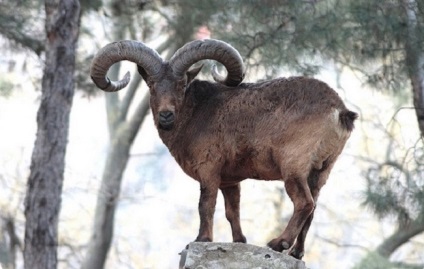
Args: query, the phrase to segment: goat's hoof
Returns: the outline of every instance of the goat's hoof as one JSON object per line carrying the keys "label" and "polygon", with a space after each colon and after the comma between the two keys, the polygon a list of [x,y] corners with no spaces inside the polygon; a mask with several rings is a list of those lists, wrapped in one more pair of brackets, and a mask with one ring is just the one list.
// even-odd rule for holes
{"label": "goat's hoof", "polygon": [[197,237],[195,241],[196,242],[212,242],[212,239],[208,237]]}
{"label": "goat's hoof", "polygon": [[304,255],[304,251],[303,250],[299,250],[295,248],[294,248],[289,252],[289,256],[290,255],[295,258],[299,260],[301,260],[302,259]]}
{"label": "goat's hoof", "polygon": [[247,242],[246,237],[242,235],[242,236],[233,240],[233,242],[238,243],[246,243]]}
{"label": "goat's hoof", "polygon": [[285,250],[289,249],[291,245],[287,242],[283,240],[279,240],[278,238],[272,240],[266,245],[275,251],[279,252],[283,252],[281,251]]}

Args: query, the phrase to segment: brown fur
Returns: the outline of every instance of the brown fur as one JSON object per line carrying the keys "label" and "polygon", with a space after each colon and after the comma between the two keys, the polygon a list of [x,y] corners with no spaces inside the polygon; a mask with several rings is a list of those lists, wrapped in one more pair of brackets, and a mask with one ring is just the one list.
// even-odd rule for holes
{"label": "brown fur", "polygon": [[[163,77],[155,84],[145,77],[149,83],[152,96],[151,105],[160,136],[178,163],[188,175],[200,182],[201,192],[199,205],[200,227],[196,241],[213,241],[213,217],[218,189],[222,191],[225,200],[226,216],[231,225],[234,242],[247,242],[241,230],[239,209],[240,197],[240,181],[249,178],[264,180],[281,180],[285,182],[286,190],[294,205],[293,215],[283,233],[268,243],[271,248],[278,251],[291,248],[290,254],[300,259],[304,252],[304,241],[312,219],[319,191],[326,181],[330,171],[350,135],[357,114],[348,110],[335,92],[324,83],[315,79],[302,77],[282,78],[259,83],[243,83],[236,87],[229,87],[205,81],[191,80],[197,73],[193,75],[188,71],[187,80],[176,82],[170,77]],[[158,112],[169,109],[175,113],[175,121],[171,130],[160,128]],[[186,82],[188,87],[184,89]],[[164,102],[168,107],[164,108]]]}
{"label": "brown fur", "polygon": [[[129,74],[119,81],[111,81],[107,76],[107,70],[116,62],[125,60],[137,63],[139,72],[148,85],[151,93],[150,102],[154,119],[161,138],[184,171],[200,183],[201,194],[199,203],[200,225],[197,241],[213,241],[213,218],[218,190],[222,191],[225,201],[225,214],[231,225],[234,242],[246,242],[240,223],[240,181],[249,178],[261,180],[284,180],[286,190],[294,205],[293,215],[282,234],[268,243],[271,248],[278,251],[290,248],[290,254],[300,259],[303,255],[305,238],[312,220],[318,195],[352,131],[357,114],[348,110],[335,92],[324,83],[315,79],[302,77],[282,78],[256,83],[241,83],[244,77],[244,63],[238,51],[229,44],[219,40],[206,39],[188,42],[174,54],[169,61],[165,61],[153,50],[141,42],[126,40],[110,43],[100,50],[93,59],[90,72],[93,81],[100,89],[110,92],[118,91],[128,85],[130,78]],[[223,77],[213,68],[212,76],[218,83],[194,80],[202,67],[187,70],[197,61],[212,59],[222,64],[227,70],[227,76]]]}

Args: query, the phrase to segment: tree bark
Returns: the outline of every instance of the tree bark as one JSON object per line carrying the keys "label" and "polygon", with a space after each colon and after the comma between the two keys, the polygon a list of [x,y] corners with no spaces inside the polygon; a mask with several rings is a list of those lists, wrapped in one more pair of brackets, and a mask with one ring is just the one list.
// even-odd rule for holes
{"label": "tree bark", "polygon": [[421,48],[420,35],[421,34],[418,30],[417,22],[418,6],[415,0],[403,0],[403,2],[407,24],[406,56],[406,62],[408,70],[408,74],[410,78],[413,92],[413,100],[417,118],[419,130],[422,138],[424,135],[424,53]]}
{"label": "tree bark", "polygon": [[31,160],[30,173],[28,180],[25,201],[25,215],[26,219],[25,232],[24,265],[26,269],[57,269],[58,221],[61,202],[61,195],[64,176],[65,156],[68,137],[69,118],[74,92],[74,77],[76,46],[79,33],[80,6],[78,0],[45,0],[46,20],[45,24],[46,34],[46,41],[45,46],[46,50],[44,71],[42,81],[42,90],[41,101],[37,116],[37,132]]}

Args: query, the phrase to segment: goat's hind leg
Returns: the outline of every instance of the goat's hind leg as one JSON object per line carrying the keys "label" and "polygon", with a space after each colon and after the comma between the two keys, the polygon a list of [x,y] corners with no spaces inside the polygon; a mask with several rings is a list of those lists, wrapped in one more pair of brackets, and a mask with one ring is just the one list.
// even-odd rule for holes
{"label": "goat's hind leg", "polygon": [[310,215],[303,226],[301,231],[296,240],[296,242],[294,246],[290,250],[289,255],[290,255],[299,260],[303,258],[304,254],[304,244],[306,237],[308,231],[313,219],[315,208],[314,210]]}
{"label": "goat's hind leg", "polygon": [[313,169],[308,177],[308,185],[311,191],[311,194],[315,203],[315,207],[311,214],[308,218],[296,240],[296,242],[292,249],[290,250],[289,254],[294,257],[301,260],[304,255],[304,245],[306,237],[314,216],[314,213],[320,190],[327,180],[332,166],[332,164],[329,165],[327,161],[321,170]]}
{"label": "goat's hind leg", "polygon": [[239,242],[246,243],[246,237],[243,235],[240,222],[240,183],[229,186],[225,186],[220,188],[224,198],[225,204],[225,211],[226,217],[229,222],[231,226],[232,232],[233,242]]}
{"label": "goat's hind leg", "polygon": [[293,244],[297,237],[300,233],[308,218],[311,214],[314,208],[314,201],[307,183],[306,177],[291,177],[285,181],[285,185],[286,191],[288,195],[291,199],[294,205],[294,211],[284,232],[278,237],[270,241],[267,245],[273,249],[273,250],[281,252],[290,248]]}

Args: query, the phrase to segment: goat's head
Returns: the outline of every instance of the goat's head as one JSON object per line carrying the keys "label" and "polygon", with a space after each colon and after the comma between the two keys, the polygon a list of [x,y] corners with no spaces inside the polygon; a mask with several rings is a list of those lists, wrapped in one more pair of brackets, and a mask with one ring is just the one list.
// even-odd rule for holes
{"label": "goat's head", "polygon": [[189,69],[192,65],[201,60],[208,59],[212,59],[217,61],[224,65],[227,70],[227,77],[221,77],[214,68],[212,75],[217,82],[230,86],[236,86],[244,79],[244,67],[242,59],[239,53],[233,47],[226,43],[218,40],[208,39],[206,40],[198,40],[188,43],[176,52],[169,61],[163,61],[157,52],[140,42],[134,41],[122,41],[111,43],[106,46],[97,53],[93,60],[91,68],[91,76],[96,86],[105,91],[112,92],[117,91],[125,87],[130,82],[130,76],[128,72],[123,79],[118,81],[111,81],[106,75],[109,68],[115,63],[123,60],[127,60],[136,63],[140,74],[146,82],[150,90],[151,97],[150,102],[153,114],[157,127],[166,130],[171,130],[178,119],[179,112],[183,103],[185,91],[188,86],[201,70],[201,66],[190,70]]}

